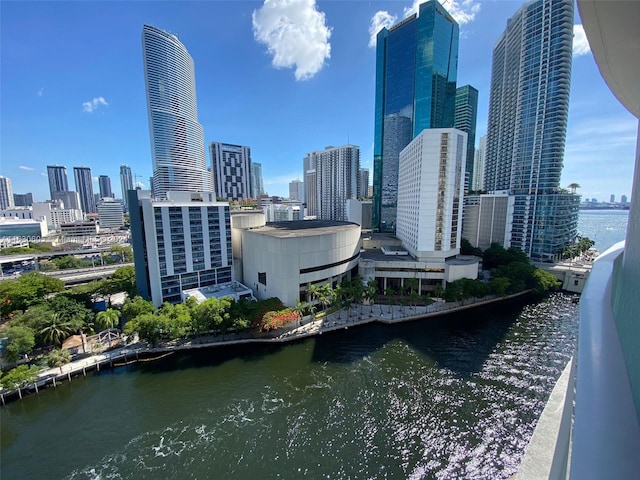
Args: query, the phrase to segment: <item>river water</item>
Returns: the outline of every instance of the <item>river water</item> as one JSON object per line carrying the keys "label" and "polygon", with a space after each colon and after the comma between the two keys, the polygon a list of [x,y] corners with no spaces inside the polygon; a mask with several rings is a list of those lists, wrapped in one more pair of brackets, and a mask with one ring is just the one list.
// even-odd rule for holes
{"label": "river water", "polygon": [[[530,304],[512,303],[392,326],[372,324],[283,345],[227,347],[173,355],[158,361],[100,372],[13,402],[1,410],[1,479],[284,479],[501,479],[515,474],[536,422],[555,383],[575,348],[578,308],[570,295],[557,293]],[[595,240],[600,251],[624,237],[626,215],[603,238],[598,232],[610,224],[581,211],[581,233]],[[595,230],[584,230],[585,217]]]}

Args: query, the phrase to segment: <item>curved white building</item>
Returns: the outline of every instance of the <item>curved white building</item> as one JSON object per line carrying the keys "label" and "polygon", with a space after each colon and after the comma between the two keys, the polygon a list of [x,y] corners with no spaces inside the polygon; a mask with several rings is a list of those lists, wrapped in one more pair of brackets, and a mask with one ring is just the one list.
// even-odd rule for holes
{"label": "curved white building", "polygon": [[164,198],[167,191],[186,191],[213,192],[212,176],[206,167],[206,160],[203,130],[202,126],[198,123],[194,65],[193,60],[184,46],[176,36],[152,26],[144,25],[142,37],[144,68],[153,166],[153,189],[155,196]]}
{"label": "curved white building", "polygon": [[277,296],[285,305],[295,306],[298,301],[306,301],[309,289],[312,284],[323,284],[328,282],[335,286],[357,266],[360,258],[360,225],[346,222],[319,221],[295,221],[272,223],[265,226],[242,231],[243,283],[253,290],[258,300]]}

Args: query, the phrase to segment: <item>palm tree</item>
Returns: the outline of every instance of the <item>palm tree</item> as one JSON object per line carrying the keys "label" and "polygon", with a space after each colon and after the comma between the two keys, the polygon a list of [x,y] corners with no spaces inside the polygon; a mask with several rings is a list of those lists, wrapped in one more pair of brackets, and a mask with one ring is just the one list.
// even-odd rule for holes
{"label": "palm tree", "polygon": [[99,328],[103,329],[110,329],[115,327],[119,324],[120,318],[120,311],[113,309],[109,309],[99,312],[96,316],[96,323]]}
{"label": "palm tree", "polygon": [[374,301],[378,292],[378,286],[377,282],[374,278],[370,278],[366,285],[365,291],[365,295],[366,299],[370,302],[370,315],[372,315],[372,309]]}
{"label": "palm tree", "polygon": [[575,194],[577,189],[582,187],[577,183],[572,183],[568,185],[568,187],[571,191],[572,194]]}
{"label": "palm tree", "polygon": [[71,360],[71,355],[68,350],[56,349],[50,352],[46,358],[47,364],[50,368],[59,367],[61,372],[62,374],[62,366],[70,362]]}
{"label": "palm tree", "polygon": [[[100,312],[96,315],[96,325],[103,330],[107,329],[111,329],[118,325],[120,321],[120,314],[118,310],[112,309],[108,309]],[[109,332],[108,335],[109,349],[112,345],[111,336],[111,332]]]}
{"label": "palm tree", "polygon": [[45,342],[51,343],[57,345],[61,345],[64,339],[68,337],[73,328],[69,322],[61,318],[59,313],[55,312],[50,317],[46,326],[40,330],[40,334],[42,334]]}

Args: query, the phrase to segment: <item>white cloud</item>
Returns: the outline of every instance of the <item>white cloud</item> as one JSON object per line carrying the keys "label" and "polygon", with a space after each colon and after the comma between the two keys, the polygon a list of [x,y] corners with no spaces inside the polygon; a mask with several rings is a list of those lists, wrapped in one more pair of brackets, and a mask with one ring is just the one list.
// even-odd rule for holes
{"label": "white cloud", "polygon": [[93,113],[96,109],[102,105],[103,106],[107,106],[109,105],[103,97],[95,97],[93,100],[89,101],[83,103],[83,110],[88,113]]}
{"label": "white cloud", "polygon": [[[458,23],[461,26],[471,22],[475,19],[475,15],[480,11],[481,6],[478,0],[445,0],[441,2],[445,8]],[[375,47],[377,34],[383,26],[388,28],[396,23],[398,17],[390,14],[386,11],[377,11],[371,19],[369,30],[370,36],[369,47]],[[417,14],[419,10],[419,5],[426,0],[414,0],[412,6],[403,8],[403,18],[406,18],[413,14]]]}
{"label": "white cloud", "polygon": [[277,68],[290,68],[295,66],[295,80],[303,80],[310,79],[323,68],[326,59],[330,58],[331,46],[329,42],[331,30],[325,23],[325,14],[317,10],[315,0],[265,0],[263,6],[252,13],[254,39],[266,45],[269,53],[273,56],[272,65]]}
{"label": "white cloud", "polygon": [[389,14],[387,11],[379,11],[374,14],[371,20],[369,30],[370,38],[369,43],[369,47],[375,47],[377,42],[376,40],[377,34],[383,27],[388,28],[395,24],[397,20],[397,16]]}
{"label": "white cloud", "polygon": [[574,26],[573,51],[573,56],[581,56],[590,53],[590,47],[583,27],[580,23]]}
{"label": "white cloud", "polygon": [[19,169],[27,171],[34,171],[35,169],[31,167],[21,165],[20,167],[19,165]]}
{"label": "white cloud", "polygon": [[[480,11],[481,6],[478,0],[445,0],[441,2],[444,7],[460,26],[469,23],[475,19],[475,15]],[[419,5],[426,0],[414,0],[413,5],[404,9],[404,16],[407,17],[412,14],[417,13]]]}

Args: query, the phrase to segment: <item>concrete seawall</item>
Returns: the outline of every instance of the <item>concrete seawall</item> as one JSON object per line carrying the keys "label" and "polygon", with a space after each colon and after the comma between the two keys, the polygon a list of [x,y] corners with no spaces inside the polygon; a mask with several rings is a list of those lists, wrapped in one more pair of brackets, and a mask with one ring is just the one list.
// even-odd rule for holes
{"label": "concrete seawall", "polygon": [[257,335],[249,332],[214,335],[168,341],[154,347],[140,342],[73,361],[64,366],[46,369],[39,372],[36,382],[14,390],[0,390],[0,402],[3,406],[8,401],[22,398],[25,394],[38,393],[40,389],[54,387],[65,381],[71,382],[73,377],[102,369],[119,367],[138,362],[156,360],[176,352],[232,345],[282,343],[290,342],[352,327],[377,322],[387,324],[395,324],[445,315],[524,297],[530,295],[534,291],[529,290],[503,297],[492,296],[475,299],[468,299],[461,302],[436,302],[427,306],[371,305],[357,305],[325,315],[321,318],[305,317],[298,325],[272,332],[267,332]]}

